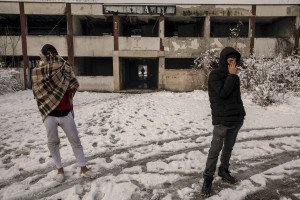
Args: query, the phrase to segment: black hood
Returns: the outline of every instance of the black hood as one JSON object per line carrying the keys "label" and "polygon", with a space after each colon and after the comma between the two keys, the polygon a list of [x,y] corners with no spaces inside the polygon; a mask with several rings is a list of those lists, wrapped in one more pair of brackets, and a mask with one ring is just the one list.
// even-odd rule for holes
{"label": "black hood", "polygon": [[227,68],[228,66],[227,60],[227,56],[231,54],[235,54],[237,57],[237,65],[240,61],[241,56],[240,53],[233,48],[231,47],[226,47],[221,51],[220,55],[219,64],[220,67],[224,67]]}

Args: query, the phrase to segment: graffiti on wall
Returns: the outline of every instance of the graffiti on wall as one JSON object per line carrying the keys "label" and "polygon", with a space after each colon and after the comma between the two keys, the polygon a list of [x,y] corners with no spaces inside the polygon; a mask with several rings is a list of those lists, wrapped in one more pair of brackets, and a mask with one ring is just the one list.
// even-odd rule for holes
{"label": "graffiti on wall", "polygon": [[103,13],[106,14],[111,14],[115,13],[124,14],[139,14],[158,15],[172,15],[176,14],[176,6],[164,6],[146,5],[103,5]]}

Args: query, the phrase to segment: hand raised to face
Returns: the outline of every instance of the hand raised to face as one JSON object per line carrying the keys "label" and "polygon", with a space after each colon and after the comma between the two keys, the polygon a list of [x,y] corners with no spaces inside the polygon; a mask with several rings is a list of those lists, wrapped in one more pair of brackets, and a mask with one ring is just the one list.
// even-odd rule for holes
{"label": "hand raised to face", "polygon": [[228,65],[228,70],[230,74],[237,74],[237,69],[236,58],[229,58],[227,59]]}

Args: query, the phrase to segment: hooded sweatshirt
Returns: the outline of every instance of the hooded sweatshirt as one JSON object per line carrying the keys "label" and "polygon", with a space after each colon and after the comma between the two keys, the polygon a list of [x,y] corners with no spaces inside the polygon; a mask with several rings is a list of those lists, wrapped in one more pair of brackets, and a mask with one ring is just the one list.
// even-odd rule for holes
{"label": "hooded sweatshirt", "polygon": [[238,51],[231,47],[226,47],[221,51],[220,56],[219,64],[218,68],[212,71],[209,76],[208,85],[208,91],[209,97],[212,116],[212,124],[217,125],[221,124],[225,126],[233,126],[242,123],[246,114],[241,97],[240,86],[240,80],[237,74],[229,74],[228,68],[227,57],[231,54],[235,54],[237,57],[237,63],[239,63],[241,55]]}

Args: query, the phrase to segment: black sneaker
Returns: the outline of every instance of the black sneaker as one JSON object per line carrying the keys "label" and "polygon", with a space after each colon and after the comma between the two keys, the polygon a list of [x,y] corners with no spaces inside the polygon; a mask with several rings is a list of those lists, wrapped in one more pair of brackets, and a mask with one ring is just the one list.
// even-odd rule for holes
{"label": "black sneaker", "polygon": [[203,184],[202,191],[201,189],[201,194],[206,197],[207,197],[211,196],[212,188],[212,184],[213,178],[205,178]]}
{"label": "black sneaker", "polygon": [[237,179],[230,175],[230,170],[229,172],[228,168],[219,167],[218,174],[218,176],[222,177],[223,180],[231,184],[235,184],[239,181]]}

